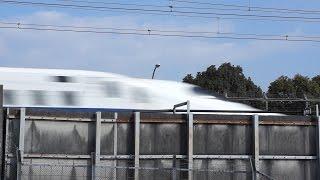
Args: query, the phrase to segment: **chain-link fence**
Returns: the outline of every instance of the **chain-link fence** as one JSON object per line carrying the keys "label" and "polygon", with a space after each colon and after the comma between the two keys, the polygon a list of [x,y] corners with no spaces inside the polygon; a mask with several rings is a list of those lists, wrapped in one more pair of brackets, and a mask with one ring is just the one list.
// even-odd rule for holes
{"label": "chain-link fence", "polygon": [[319,96],[315,96],[308,94],[299,94],[301,95],[293,94],[273,94],[267,93],[269,94],[265,94],[258,96],[255,94],[249,94],[245,96],[237,94],[225,94],[225,98],[231,101],[238,102],[250,105],[259,109],[271,112],[279,112],[290,115],[314,115],[316,111],[315,110],[315,105],[320,103],[320,99]]}
{"label": "chain-link fence", "polygon": [[[188,179],[188,174],[191,173],[194,180],[199,180],[224,179],[228,180],[235,179],[251,179],[253,175],[252,171],[240,170],[222,170],[200,169],[193,169],[193,170],[178,168],[160,168],[138,167],[106,166],[97,166],[76,164],[72,165],[62,164],[24,164],[18,165],[14,162],[6,163],[6,170],[5,179],[38,180],[126,180],[135,179],[135,176],[139,177],[139,180],[183,180]],[[260,172],[256,172],[257,178],[255,179],[264,180],[274,180],[274,178]]]}

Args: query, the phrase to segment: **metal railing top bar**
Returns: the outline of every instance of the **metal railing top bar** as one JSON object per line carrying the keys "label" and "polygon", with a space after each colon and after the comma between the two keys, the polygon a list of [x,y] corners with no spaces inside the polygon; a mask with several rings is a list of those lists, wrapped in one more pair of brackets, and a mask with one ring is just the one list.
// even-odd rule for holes
{"label": "metal railing top bar", "polygon": [[244,101],[261,101],[278,102],[320,102],[320,99],[311,99],[295,98],[259,98],[243,97],[227,97],[228,100],[233,100],[237,101],[235,100]]}

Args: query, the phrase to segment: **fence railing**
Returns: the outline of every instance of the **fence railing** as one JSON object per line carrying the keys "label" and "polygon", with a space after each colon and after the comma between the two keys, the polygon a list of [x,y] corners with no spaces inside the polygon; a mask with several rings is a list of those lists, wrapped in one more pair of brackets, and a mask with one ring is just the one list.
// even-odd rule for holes
{"label": "fence railing", "polygon": [[6,179],[33,180],[63,180],[61,179],[76,180],[81,179],[85,180],[89,179],[94,180],[129,180],[134,178],[135,171],[139,172],[138,180],[179,180],[186,179],[189,172],[192,172],[194,180],[224,179],[249,179],[254,173],[258,173],[258,179],[265,180],[275,180],[270,176],[260,172],[253,172],[243,167],[235,167],[235,169],[228,170],[218,169],[202,169],[198,168],[192,169],[174,167],[172,168],[146,167],[117,166],[107,165],[103,165],[93,166],[85,164],[26,164],[28,163],[21,164],[21,169],[16,169],[15,163],[5,163],[6,171]]}
{"label": "fence railing", "polygon": [[[287,113],[291,114],[308,115],[314,114],[314,110],[313,108],[315,104],[319,104],[320,102],[320,97],[308,97],[305,95],[302,97],[275,97],[271,96],[269,97],[265,94],[264,93],[262,97],[247,97],[229,96],[225,93],[225,98],[232,101],[237,102],[249,102],[249,104],[254,106],[254,105],[258,106],[257,108],[263,109],[266,111],[272,111],[280,109],[283,113],[286,113],[286,111],[280,108],[287,107]],[[257,103],[257,102],[261,103],[258,105],[253,103]]]}

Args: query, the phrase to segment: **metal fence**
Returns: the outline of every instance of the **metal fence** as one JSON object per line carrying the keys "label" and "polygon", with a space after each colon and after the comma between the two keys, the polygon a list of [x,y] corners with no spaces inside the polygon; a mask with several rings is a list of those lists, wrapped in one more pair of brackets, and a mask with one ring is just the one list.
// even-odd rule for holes
{"label": "metal fence", "polygon": [[121,179],[150,180],[157,179],[180,180],[184,179],[193,180],[202,179],[207,180],[211,179],[228,180],[238,179],[243,180],[252,179],[311,180],[319,177],[319,126],[320,120],[319,115],[314,117],[306,116],[285,116],[233,115],[193,114],[190,110],[190,104],[186,102],[179,105],[188,105],[187,114],[170,114],[143,112],[116,113],[104,112],[69,112],[62,110],[11,108],[6,109],[5,127],[4,179],[82,179],[86,180],[105,179]]}
{"label": "metal fence", "polygon": [[241,96],[224,94],[225,98],[231,101],[243,103],[248,104],[255,107],[260,109],[264,109],[266,111],[277,111],[281,113],[291,114],[296,115],[314,115],[316,114],[315,109],[315,105],[320,103],[320,98],[308,95],[303,94],[302,97],[298,97],[295,95],[272,94],[268,94],[264,93],[262,97],[258,97],[254,94],[250,96],[246,97]]}
{"label": "metal fence", "polygon": [[134,174],[136,170],[139,174],[139,180],[179,180],[188,179],[188,174],[190,171],[194,180],[228,179],[253,179],[255,174],[256,173],[258,177],[255,179],[266,180],[275,180],[270,176],[259,172],[254,172],[243,167],[239,167],[233,170],[213,169],[192,169],[192,170],[180,168],[162,168],[140,167],[110,166],[106,165],[92,166],[77,164],[22,164],[19,170],[15,169],[16,164],[12,163],[13,164],[8,163],[6,166],[6,179],[33,180],[89,180],[87,179],[96,180],[116,180],[114,179],[126,180],[135,179]]}

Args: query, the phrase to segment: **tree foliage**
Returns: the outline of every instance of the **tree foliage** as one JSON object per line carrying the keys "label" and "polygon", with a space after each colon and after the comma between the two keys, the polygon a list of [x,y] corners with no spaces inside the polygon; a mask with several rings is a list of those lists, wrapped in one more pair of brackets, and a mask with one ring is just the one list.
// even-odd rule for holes
{"label": "tree foliage", "polygon": [[[298,98],[303,99],[314,98],[318,98],[320,95],[320,76],[317,76],[311,79],[309,77],[298,74],[291,78],[286,76],[282,76],[275,80],[276,81],[271,82],[267,93],[268,97],[277,98]],[[272,102],[270,108],[274,111],[295,111],[304,109],[309,105],[304,102],[297,102],[291,101],[293,102],[282,101],[284,102]]]}
{"label": "tree foliage", "polygon": [[[205,71],[197,73],[195,77],[191,74],[186,75],[183,80],[183,82],[194,84],[212,92],[221,94],[222,95],[228,95],[228,97],[241,97],[252,98],[256,97],[260,98],[263,97],[263,90],[253,82],[250,77],[245,77],[243,70],[240,66],[235,66],[230,63],[225,63],[217,67],[211,64]],[[320,98],[320,75],[311,78],[298,74],[291,78],[285,76],[281,76],[270,84],[266,94],[268,98],[282,98],[286,99],[291,98]],[[305,102],[300,102],[294,101],[290,102],[286,101],[280,102],[269,102],[269,110],[274,111],[302,111],[309,105]],[[261,109],[265,108],[264,102],[250,101],[244,102],[245,103]]]}
{"label": "tree foliage", "polygon": [[[230,63],[225,63],[217,68],[213,65],[209,66],[206,70],[202,72],[198,72],[194,78],[191,74],[186,75],[182,82],[184,82],[197,85],[203,88],[213,92],[218,93],[222,95],[226,95],[233,97],[262,97],[262,92],[261,88],[254,84],[250,77],[247,78],[243,73],[243,69],[239,66],[234,66]],[[259,103],[255,102],[245,102],[245,103],[256,106],[259,106]]]}

